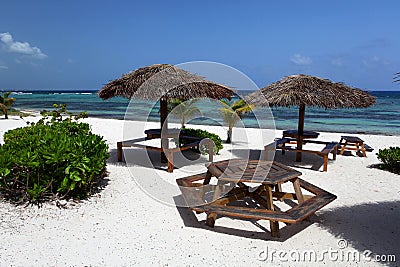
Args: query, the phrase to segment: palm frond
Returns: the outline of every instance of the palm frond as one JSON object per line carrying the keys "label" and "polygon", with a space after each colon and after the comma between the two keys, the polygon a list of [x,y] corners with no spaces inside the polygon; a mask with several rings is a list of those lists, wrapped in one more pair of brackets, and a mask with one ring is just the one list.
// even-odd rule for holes
{"label": "palm frond", "polygon": [[3,104],[0,103],[0,109],[3,113],[4,114],[8,113],[7,112],[7,107]]}
{"label": "palm frond", "polygon": [[201,111],[197,106],[198,99],[191,99],[193,100],[183,101],[179,100],[177,101],[173,101],[171,105],[171,106],[175,104],[180,103],[177,105],[170,111],[172,115],[176,118],[180,120],[182,127],[183,127],[187,120],[188,120],[198,115],[202,116],[202,112]]}
{"label": "palm frond", "polygon": [[392,82],[395,82],[400,83],[400,72],[396,73],[393,79],[394,81]]}

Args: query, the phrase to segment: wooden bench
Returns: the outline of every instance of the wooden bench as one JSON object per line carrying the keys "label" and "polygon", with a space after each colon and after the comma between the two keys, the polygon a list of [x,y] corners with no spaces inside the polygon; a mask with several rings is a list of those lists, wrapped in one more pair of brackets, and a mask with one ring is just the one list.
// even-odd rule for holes
{"label": "wooden bench", "polygon": [[373,148],[372,148],[366,144],[364,142],[361,138],[354,136],[341,136],[341,138],[339,142],[340,148],[340,154],[343,155],[345,150],[355,150],[356,152],[360,152],[365,157],[367,157],[366,152],[367,151],[373,151]]}
{"label": "wooden bench", "polygon": [[[142,142],[150,139],[147,138],[147,137],[118,142],[117,143],[117,158],[120,163],[123,159],[122,147],[135,147],[154,151],[163,152],[166,154],[168,162],[168,172],[173,172],[174,166],[173,160],[174,156],[174,153],[180,152],[186,150],[193,148],[199,148],[199,145],[202,143],[206,144],[208,148],[209,160],[211,163],[213,160],[213,154],[214,144],[212,140],[208,139],[203,139],[195,137],[185,136],[180,136],[181,139],[191,140],[191,142],[187,144],[174,148],[168,148],[156,147],[142,144],[138,144],[138,142]],[[155,137],[149,138],[154,139]]]}
{"label": "wooden bench", "polygon": [[323,167],[323,171],[326,172],[327,171],[328,161],[328,155],[333,152],[333,160],[337,160],[336,159],[338,144],[337,142],[328,142],[312,140],[302,140],[304,144],[311,143],[316,144],[320,144],[325,145],[323,149],[321,151],[311,150],[299,149],[288,146],[285,145],[288,144],[292,144],[296,142],[298,140],[291,138],[280,138],[275,140],[276,146],[275,148],[278,149],[282,150],[283,155],[286,150],[289,151],[300,152],[311,153],[319,155],[323,157],[324,161]]}

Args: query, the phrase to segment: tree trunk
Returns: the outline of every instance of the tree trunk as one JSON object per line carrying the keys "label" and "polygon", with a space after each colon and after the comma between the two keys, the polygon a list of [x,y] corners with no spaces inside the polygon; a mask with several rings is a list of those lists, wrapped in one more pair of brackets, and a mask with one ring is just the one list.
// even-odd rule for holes
{"label": "tree trunk", "polygon": [[6,109],[5,112],[5,119],[8,119],[8,113]]}
{"label": "tree trunk", "polygon": [[231,142],[232,133],[232,129],[229,129],[227,132],[227,138],[226,143],[230,144]]}

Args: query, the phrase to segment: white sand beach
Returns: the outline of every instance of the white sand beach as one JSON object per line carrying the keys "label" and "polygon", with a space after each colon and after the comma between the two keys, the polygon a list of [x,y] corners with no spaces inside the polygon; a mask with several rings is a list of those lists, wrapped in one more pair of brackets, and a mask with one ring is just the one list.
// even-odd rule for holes
{"label": "white sand beach", "polygon": [[[322,172],[322,158],[315,155],[304,155],[302,164],[294,162],[294,154],[288,152],[284,157],[279,153],[275,154],[277,160],[303,173],[301,178],[336,195],[337,199],[313,215],[310,222],[306,221],[293,225],[280,224],[281,238],[271,238],[268,221],[245,220],[219,216],[213,229],[205,225],[205,214],[196,214],[185,207],[177,207],[172,204],[180,199],[179,191],[174,179],[206,171],[205,163],[208,157],[203,156],[192,165],[181,164],[178,157],[176,164],[178,168],[172,173],[165,172],[166,166],[157,164],[157,154],[149,153],[158,168],[153,169],[145,158],[147,153],[139,149],[125,149],[130,162],[124,163],[117,162],[116,143],[128,137],[133,138],[144,137],[143,128],[158,128],[158,123],[131,122],[126,125],[120,120],[89,118],[93,131],[103,136],[109,145],[111,155],[107,167],[109,173],[103,189],[89,199],[78,203],[69,202],[63,210],[52,204],[46,204],[41,208],[34,206],[15,206],[4,201],[0,202],[0,266],[228,266],[266,266],[270,264],[280,266],[380,266],[385,265],[398,266],[400,259],[400,227],[400,188],[399,175],[370,167],[379,162],[375,153],[381,148],[400,145],[400,136],[357,135],[376,150],[367,153],[367,158],[352,155],[338,155],[336,161],[329,160],[328,172]],[[263,140],[258,129],[246,129],[247,141],[243,141],[240,130],[235,129],[232,146],[226,145],[219,155],[215,156],[214,161],[244,156],[250,149],[255,155],[263,150]],[[0,119],[0,143],[7,129],[25,126],[24,120],[11,116],[9,120]],[[380,256],[395,255],[397,262],[377,262],[363,255]],[[327,141],[339,141],[342,134],[322,132],[319,139]],[[221,127],[206,126],[207,130],[220,134],[222,139],[226,139],[225,130]],[[313,252],[317,254],[317,262],[304,260],[302,255]],[[281,137],[282,131],[269,131],[268,138]],[[360,263],[354,260],[353,255],[360,255]],[[163,184],[168,184],[167,190],[159,187]]]}

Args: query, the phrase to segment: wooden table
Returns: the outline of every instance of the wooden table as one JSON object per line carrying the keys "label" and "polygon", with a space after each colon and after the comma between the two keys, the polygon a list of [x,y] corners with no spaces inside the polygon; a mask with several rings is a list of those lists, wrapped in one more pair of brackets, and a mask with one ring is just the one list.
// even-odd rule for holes
{"label": "wooden table", "polygon": [[160,128],[155,128],[157,129],[149,129],[145,130],[146,138],[146,139],[151,140],[149,139],[161,138],[162,136],[168,138],[175,138],[182,137],[184,134],[183,129],[169,129],[164,131],[162,135],[161,132],[162,132]]}
{"label": "wooden table", "polygon": [[[316,154],[323,157],[323,171],[327,173],[328,163],[328,157],[331,152],[333,155],[333,160],[336,160],[336,157],[339,143],[335,142],[329,142],[313,140],[302,140],[303,145],[308,143],[313,144],[323,145],[322,150],[308,150],[303,148],[299,149],[298,146],[294,148],[290,146],[287,146],[287,144],[293,144],[297,142],[297,139],[291,138],[279,138],[275,140],[275,149],[279,149],[282,150],[282,155],[284,155],[286,151],[291,151],[305,153],[309,153]],[[266,156],[271,146],[267,145],[263,148],[265,149]]]}
{"label": "wooden table", "polygon": [[[178,184],[186,201],[192,210],[199,212],[207,212],[207,217],[206,224],[213,228],[218,214],[242,218],[259,219],[270,220],[271,235],[274,237],[280,237],[278,222],[295,223],[302,221],[335,199],[337,197],[299,178],[301,173],[280,163],[268,161],[236,159],[211,163],[208,167],[207,173],[199,174],[177,179]],[[297,201],[298,204],[286,211],[275,210],[274,203],[274,199],[277,200],[289,199]],[[237,201],[244,198],[250,198],[260,204],[263,208],[244,207],[237,205]],[[282,192],[281,184],[291,182],[295,193]],[[217,185],[212,186],[208,186],[213,176],[217,178]],[[305,189],[315,195],[303,195],[301,188]],[[206,197],[213,193],[213,198],[211,201]],[[210,189],[211,187],[212,192],[205,192],[205,188]],[[195,183],[203,179],[203,184]],[[256,185],[256,189],[248,185],[249,184]],[[229,189],[227,193],[225,187]]]}
{"label": "wooden table", "polygon": [[[357,152],[361,152],[365,158],[366,156],[367,158],[365,145],[363,140],[358,137],[352,136],[341,136],[340,145],[341,145],[340,152],[340,153],[342,156],[345,150],[354,150]],[[343,140],[345,141],[343,144]]]}
{"label": "wooden table", "polygon": [[[302,134],[300,139],[313,139],[318,138],[319,134],[318,132],[310,131],[303,131],[303,134]],[[298,139],[298,131],[296,130],[286,130],[284,131],[283,132],[283,138],[288,137]]]}
{"label": "wooden table", "polygon": [[296,159],[297,162],[300,162],[302,157],[302,147],[304,143],[303,140],[315,139],[316,138],[319,136],[319,133],[312,131],[302,131],[302,133],[300,136],[298,130],[285,130],[287,131],[283,131],[283,139],[288,138],[295,138],[295,141],[290,142],[296,144],[297,144],[297,148]]}

